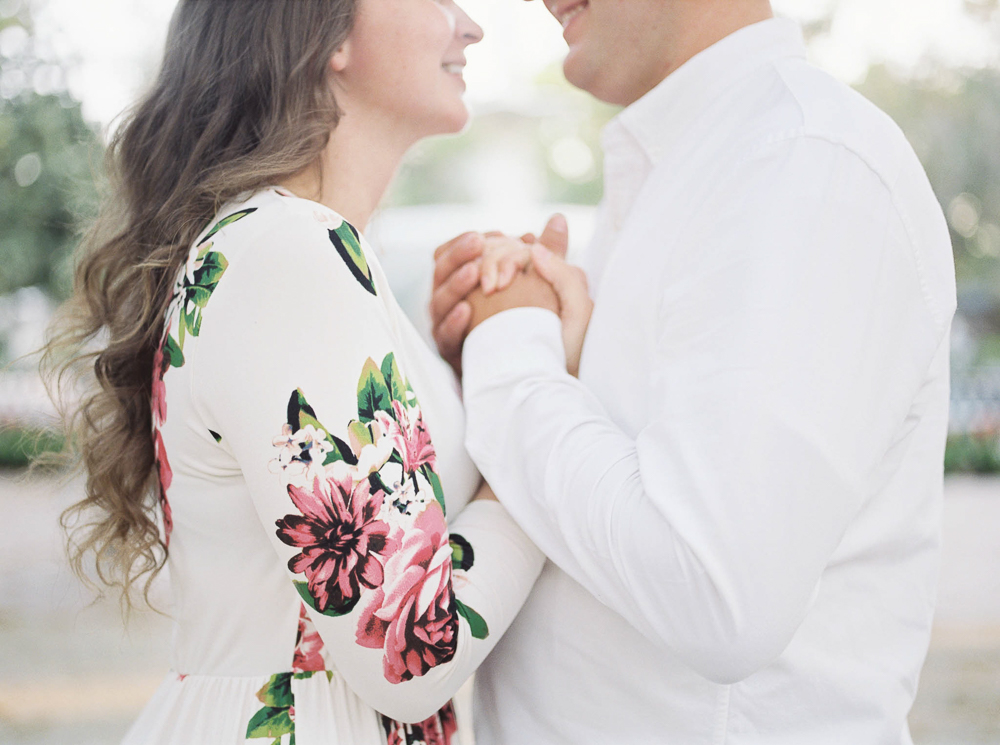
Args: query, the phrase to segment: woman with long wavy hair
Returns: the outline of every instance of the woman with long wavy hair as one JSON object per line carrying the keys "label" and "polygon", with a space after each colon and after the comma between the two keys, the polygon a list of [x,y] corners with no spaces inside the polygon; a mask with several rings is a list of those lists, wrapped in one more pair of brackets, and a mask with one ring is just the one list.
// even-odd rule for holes
{"label": "woman with long wavy hair", "polygon": [[450,370],[421,340],[394,300],[378,263],[361,233],[407,148],[424,136],[459,131],[468,117],[462,100],[464,49],[481,38],[480,29],[450,0],[181,0],[171,25],[163,66],[153,87],[117,130],[108,155],[112,192],[78,257],[74,295],[52,330],[45,365],[54,385],[89,389],[65,410],[73,446],[86,472],[86,498],[68,513],[72,557],[79,571],[93,553],[100,579],[129,595],[169,563],[175,631],[171,672],[126,738],[127,744],[350,743],[447,743],[456,726],[448,700],[491,650],[525,600],[543,559],[489,492],[463,449],[463,411]]}

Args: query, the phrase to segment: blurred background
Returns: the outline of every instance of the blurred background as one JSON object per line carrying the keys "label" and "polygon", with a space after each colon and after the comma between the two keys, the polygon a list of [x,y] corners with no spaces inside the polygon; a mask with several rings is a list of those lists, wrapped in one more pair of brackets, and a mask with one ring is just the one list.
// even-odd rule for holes
{"label": "blurred background", "polygon": [[[156,69],[174,0],[0,0],[0,742],[22,745],[116,743],[169,667],[170,620],[151,612],[137,613],[125,630],[116,602],[97,599],[67,574],[57,516],[79,494],[79,483],[50,473],[25,481],[23,468],[38,449],[60,446],[31,352],[39,347],[52,311],[69,291],[73,248],[81,225],[95,213],[101,191],[101,152],[120,112],[143,91]],[[911,723],[916,745],[1000,745],[1000,416],[1000,11],[997,0],[775,0],[776,11],[802,21],[814,61],[867,96],[899,122],[925,166],[950,225],[959,284],[959,312],[954,325],[952,418],[946,459],[945,550],[937,624]],[[561,74],[562,32],[538,1],[467,0],[461,4],[487,30],[485,42],[469,50],[466,77],[474,120],[461,136],[426,141],[412,151],[368,232],[402,305],[425,331],[432,251],[442,241],[468,229],[537,230],[556,209],[570,218],[572,252],[584,251],[601,191],[599,132],[616,111],[569,87]],[[166,609],[165,576],[153,594]]]}

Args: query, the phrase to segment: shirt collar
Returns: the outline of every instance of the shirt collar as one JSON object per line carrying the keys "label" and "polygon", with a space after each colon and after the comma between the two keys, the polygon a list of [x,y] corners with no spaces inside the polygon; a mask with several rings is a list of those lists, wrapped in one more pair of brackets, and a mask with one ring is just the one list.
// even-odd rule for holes
{"label": "shirt collar", "polygon": [[796,22],[786,19],[774,18],[743,28],[696,55],[672,73],[640,99],[626,108],[608,124],[601,137],[606,154],[630,145],[638,145],[653,166],[659,161],[669,143],[695,121],[700,114],[731,86],[763,65],[784,57],[806,57],[806,49],[801,29]]}

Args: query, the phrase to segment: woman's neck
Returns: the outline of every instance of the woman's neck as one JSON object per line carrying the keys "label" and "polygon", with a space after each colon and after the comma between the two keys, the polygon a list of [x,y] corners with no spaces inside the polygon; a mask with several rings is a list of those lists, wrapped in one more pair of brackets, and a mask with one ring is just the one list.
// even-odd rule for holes
{"label": "woman's neck", "polygon": [[331,208],[360,230],[364,229],[381,200],[403,157],[416,138],[400,136],[398,129],[374,118],[345,114],[334,130],[316,165],[284,180],[282,185],[298,196],[316,201]]}

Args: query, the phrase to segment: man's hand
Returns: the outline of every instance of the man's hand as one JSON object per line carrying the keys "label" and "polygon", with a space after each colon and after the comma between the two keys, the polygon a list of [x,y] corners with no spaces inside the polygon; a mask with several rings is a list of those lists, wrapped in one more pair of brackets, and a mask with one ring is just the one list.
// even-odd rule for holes
{"label": "man's hand", "polygon": [[[466,233],[440,246],[435,252],[435,266],[433,290],[430,306],[432,332],[440,354],[450,364],[457,374],[461,376],[461,350],[472,320],[472,307],[466,299],[472,290],[481,284],[480,267],[486,248],[486,238],[500,234],[489,233],[485,237],[477,233]],[[539,242],[560,257],[565,256],[568,245],[568,230],[565,217],[558,214],[550,218],[540,238],[528,233],[520,239],[526,243]],[[514,275],[507,270],[502,277],[489,270],[490,276],[497,276],[497,286],[501,286]],[[493,281],[487,278],[487,286]]]}
{"label": "man's hand", "polygon": [[578,375],[583,343],[588,328],[594,305],[589,294],[586,273],[578,267],[569,264],[560,256],[541,245],[533,245],[531,249],[533,265],[538,274],[552,287],[559,300],[559,313],[562,323],[563,339],[567,362],[567,371],[574,376]]}

